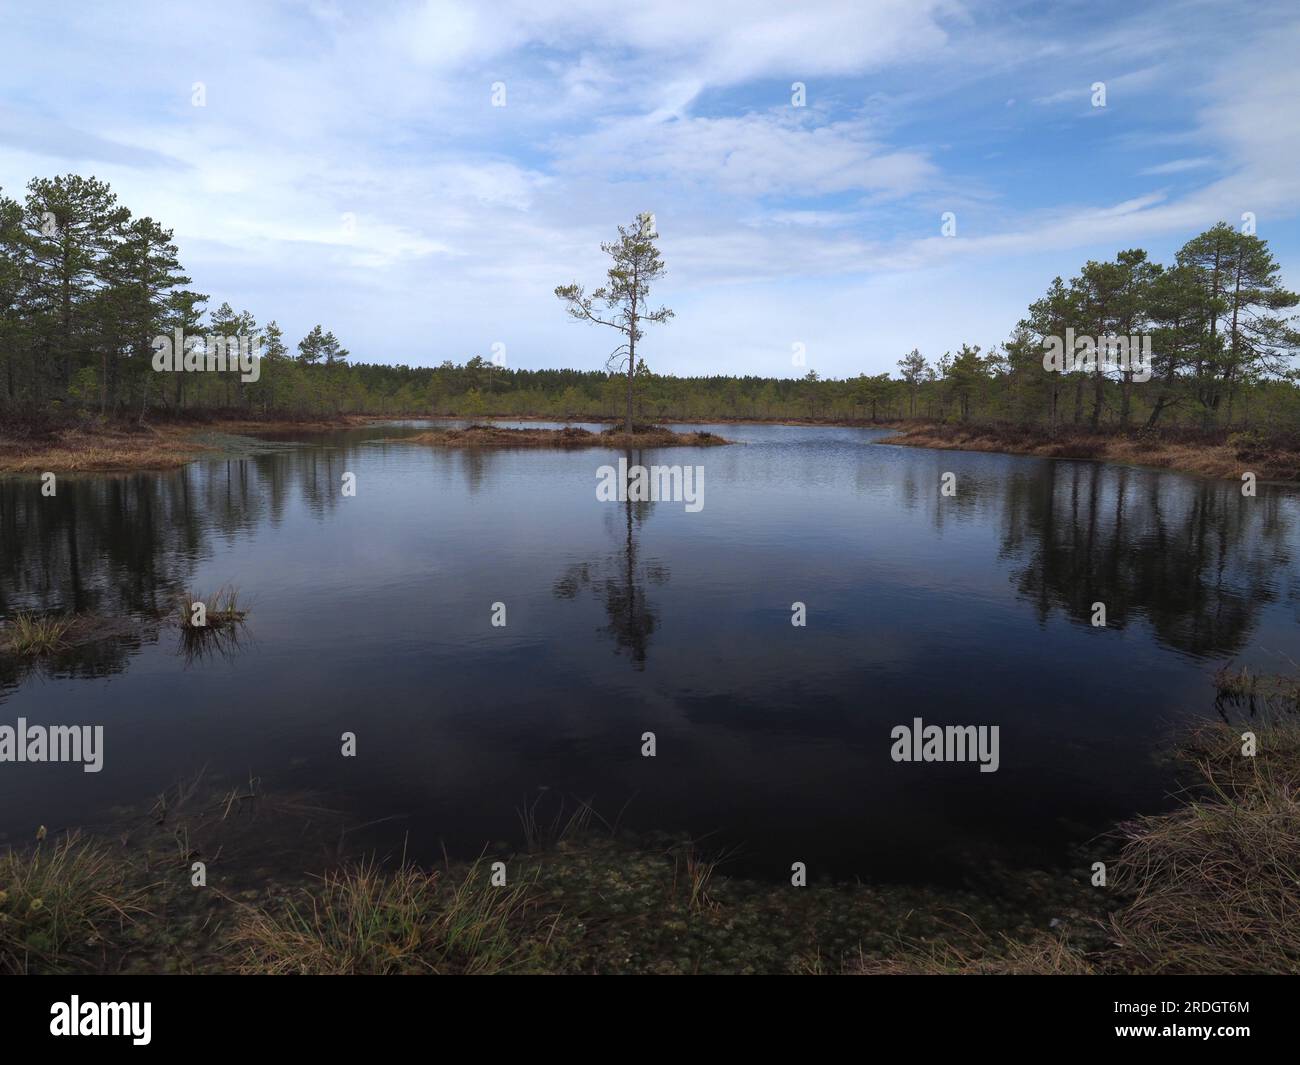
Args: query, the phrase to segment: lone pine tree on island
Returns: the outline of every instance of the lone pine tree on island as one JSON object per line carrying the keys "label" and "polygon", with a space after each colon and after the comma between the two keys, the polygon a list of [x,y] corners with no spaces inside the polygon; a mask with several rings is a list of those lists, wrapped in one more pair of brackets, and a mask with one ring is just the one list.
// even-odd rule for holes
{"label": "lone pine tree on island", "polygon": [[[637,371],[636,344],[643,335],[639,327],[641,322],[662,322],[672,317],[674,312],[666,307],[650,310],[648,304],[650,282],[664,276],[665,267],[654,241],[657,236],[653,214],[641,213],[632,227],[618,226],[619,241],[601,244],[601,249],[613,259],[606,284],[586,295],[582,286],[575,283],[557,287],[554,294],[567,304],[568,313],[580,321],[588,321],[619,330],[628,340],[614,349],[606,363],[610,373],[621,372],[625,363],[627,378],[625,432],[634,433],[633,413],[635,376]],[[608,319],[598,316],[593,309],[600,302],[614,312]]]}

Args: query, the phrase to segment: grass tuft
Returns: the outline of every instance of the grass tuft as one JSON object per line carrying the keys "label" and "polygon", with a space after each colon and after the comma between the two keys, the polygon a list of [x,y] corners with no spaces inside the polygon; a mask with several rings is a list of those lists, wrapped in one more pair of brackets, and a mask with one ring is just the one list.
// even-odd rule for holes
{"label": "grass tuft", "polygon": [[[234,587],[224,586],[208,597],[200,597],[189,591],[182,593],[179,600],[179,619],[182,629],[193,630],[220,630],[236,626],[245,620],[248,611],[239,609],[238,591]],[[205,609],[204,625],[195,624],[196,607],[201,604]]]}
{"label": "grass tuft", "polygon": [[1217,671],[1213,678],[1216,695],[1216,707],[1221,711],[1226,708],[1246,710],[1252,717],[1261,709],[1271,714],[1284,710],[1300,710],[1300,681],[1295,676],[1257,672],[1246,666],[1234,668],[1228,664]]}
{"label": "grass tuft", "polygon": [[549,818],[538,812],[542,802],[550,793],[543,791],[533,801],[517,809],[523,832],[526,849],[531,853],[540,853],[553,849],[563,843],[574,843],[590,833],[594,811],[589,802],[577,801],[576,809],[566,815],[566,802],[562,797],[554,815]]}
{"label": "grass tuft", "polygon": [[320,890],[300,900],[288,899],[281,914],[256,911],[240,924],[233,941],[245,950],[240,970],[247,973],[292,974],[388,974],[429,970],[421,954],[424,916],[433,909],[436,892],[436,877],[407,866],[387,876],[371,862],[323,876]]}
{"label": "grass tuft", "polygon": [[[1086,958],[1069,944],[1064,936],[1042,934],[1024,943],[1007,941],[1003,953],[977,953],[949,944],[916,949],[888,957],[862,957],[844,968],[846,973],[861,975],[1091,975],[1096,971]],[[809,971],[816,973],[825,971],[813,965]]]}
{"label": "grass tuft", "polygon": [[684,846],[674,851],[674,898],[680,888],[684,891],[686,908],[689,913],[700,914],[714,911],[719,908],[710,891],[710,883],[721,860],[705,858],[693,842],[687,842]]}
{"label": "grass tuft", "polygon": [[342,975],[346,974],[495,973],[508,970],[520,955],[518,941],[508,927],[527,907],[527,885],[493,887],[476,862],[458,884],[444,884],[437,872],[425,872],[407,863],[388,873],[371,861],[326,874],[318,891],[304,891],[305,898],[287,900],[281,912],[253,911],[234,932],[233,943],[242,950],[242,973]]}
{"label": "grass tuft", "polygon": [[25,611],[17,613],[0,631],[0,648],[12,654],[34,657],[55,653],[66,646],[66,637],[76,621],[75,615],[45,615]]}
{"label": "grass tuft", "polygon": [[[248,611],[241,609],[237,590],[232,587],[222,587],[209,597],[201,598],[188,591],[181,594],[177,603],[179,625],[181,636],[180,652],[189,663],[217,656],[232,658],[241,649]],[[204,607],[203,624],[196,624],[196,608],[201,602]]]}
{"label": "grass tuft", "polygon": [[126,887],[126,867],[103,842],[83,838],[73,831],[51,845],[40,842],[29,851],[6,850],[0,857],[0,972],[18,973],[48,971],[63,967],[69,948],[84,949],[105,941],[110,925],[120,926],[141,910],[138,893]]}
{"label": "grass tuft", "polygon": [[[1291,718],[1234,728],[1223,724],[1196,729],[1182,754],[1196,766],[1204,784],[1172,814],[1141,818],[1121,827],[1125,841],[1114,884],[1132,895],[1132,902],[1113,918],[1115,935],[1131,969],[1157,974],[1300,973],[1300,764],[1300,723]],[[1243,754],[1243,731],[1253,732],[1258,751],[1253,757]]]}

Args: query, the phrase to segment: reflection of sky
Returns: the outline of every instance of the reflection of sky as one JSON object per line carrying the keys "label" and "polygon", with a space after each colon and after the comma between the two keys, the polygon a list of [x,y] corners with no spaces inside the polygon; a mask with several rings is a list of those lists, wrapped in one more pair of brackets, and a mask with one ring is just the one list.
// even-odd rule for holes
{"label": "reflection of sky", "polygon": [[[444,836],[467,847],[515,834],[515,809],[537,785],[572,792],[617,809],[636,792],[628,824],[732,833],[759,862],[789,846],[850,871],[901,876],[972,846],[979,853],[1048,853],[1162,797],[1167,784],[1150,769],[1150,751],[1175,720],[1210,707],[1209,662],[1188,656],[1157,640],[1141,609],[1142,588],[1128,588],[1129,624],[1097,631],[1056,604],[1042,617],[1016,584],[1042,547],[1027,522],[1006,547],[1013,496],[1032,497],[1053,464],[1042,460],[871,446],[872,432],[726,425],[737,447],[660,451],[642,461],[705,466],[705,509],[696,515],[669,501],[644,508],[633,521],[635,594],[655,618],[642,670],[614,640],[608,606],[626,572],[626,509],[595,500],[596,467],[612,460],[607,451],[449,451],[392,442],[393,430],[372,430],[240,463],[214,462],[190,469],[203,532],[190,587],[236,584],[251,607],[251,645],[235,659],[183,667],[170,632],[130,660],[125,672],[95,680],[33,679],[6,700],[4,718],[108,724],[106,770],[91,779],[67,767],[6,767],[0,774],[4,827],[101,819],[110,803],[144,798],[206,762],[214,773],[330,792],[360,820],[399,814],[418,848]],[[1295,498],[1274,507],[1281,534],[1265,549],[1257,521],[1245,524],[1215,579],[1233,585],[1262,570],[1276,601],[1257,599],[1242,661],[1300,655],[1290,589],[1294,568],[1272,556],[1294,542]],[[928,723],[1000,723],[1003,768],[991,777],[960,766],[903,767],[888,761],[889,728],[919,715]],[[1129,470],[1125,519],[1134,528],[1154,490],[1172,537],[1192,500],[1236,487]],[[555,592],[567,572],[585,565],[593,580],[568,599]],[[361,755],[354,763],[338,758],[338,734],[356,731]],[[1062,462],[1056,469],[1057,520],[1076,465]],[[661,755],[652,763],[637,754],[642,731],[656,730]],[[939,475],[957,473],[959,499],[940,499]],[[1097,498],[1113,504],[1115,470],[1105,467]],[[343,471],[357,473],[357,497],[338,496]],[[118,524],[119,535],[148,536],[137,515]],[[792,602],[807,603],[808,627],[790,626]],[[508,627],[489,625],[493,602],[507,603]]]}

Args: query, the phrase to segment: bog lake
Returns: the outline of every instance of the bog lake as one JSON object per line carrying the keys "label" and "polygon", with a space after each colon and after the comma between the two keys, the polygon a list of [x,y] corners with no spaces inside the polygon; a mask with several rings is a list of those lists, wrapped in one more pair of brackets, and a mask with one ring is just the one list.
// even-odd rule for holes
{"label": "bog lake", "polygon": [[[777,879],[798,859],[827,875],[902,882],[957,878],[974,863],[1051,864],[1119,819],[1168,806],[1172,778],[1158,755],[1181,724],[1216,714],[1212,675],[1226,663],[1284,672],[1300,659],[1300,492],[1264,485],[1249,499],[1234,482],[1096,463],[893,447],[872,429],[751,424],[709,426],[736,446],[668,449],[625,458],[704,467],[704,503],[599,501],[596,469],[620,456],[611,450],[447,449],[404,442],[427,426],[405,421],[278,440],[169,471],[63,477],[52,499],[34,477],[0,478],[0,614],[29,608],[73,610],[130,625],[39,667],[0,667],[0,723],[103,724],[104,769],[85,774],[79,765],[0,764],[0,840],[29,840],[36,827],[95,826],[203,768],[217,780],[257,778],[268,791],[309,792],[359,823],[379,823],[417,859],[519,838],[519,809],[543,796],[583,801],[630,829],[685,831],[733,854],[732,868]],[[998,725],[1001,758],[994,774],[969,763],[895,763],[890,730],[919,718],[927,724]],[[237,645],[187,655],[170,620],[180,593],[236,586],[250,614]],[[356,757],[341,756],[342,733],[356,735]],[[956,495],[940,495],[945,472],[955,473]],[[1106,604],[1106,626],[1092,625],[1095,602]],[[642,756],[644,733],[655,734],[655,757]],[[805,605],[806,625],[791,625],[794,603]],[[343,474],[355,474],[356,495],[343,494]]]}

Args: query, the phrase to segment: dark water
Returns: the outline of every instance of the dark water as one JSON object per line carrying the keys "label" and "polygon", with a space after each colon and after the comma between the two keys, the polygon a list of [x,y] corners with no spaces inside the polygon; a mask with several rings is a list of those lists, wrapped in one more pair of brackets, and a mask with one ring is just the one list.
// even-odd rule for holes
{"label": "dark water", "polygon": [[[443,451],[392,440],[415,429],[384,427],[333,434],[237,460],[204,461],[173,473],[64,479],[51,500],[33,479],[0,480],[0,612],[35,606],[146,620],[171,611],[179,590],[236,585],[252,607],[245,641],[227,655],[188,661],[171,626],[86,648],[47,670],[0,674],[0,722],[103,723],[106,768],[93,775],[74,765],[0,764],[0,833],[108,822],[116,805],[137,803],[203,766],[230,779],[258,775],[267,789],[312,790],[359,822],[380,818],[418,857],[520,837],[517,809],[539,794],[580,797],[632,828],[686,830],[740,850],[739,867],[781,877],[799,859],[815,873],[904,880],[942,876],[989,858],[1015,863],[1053,862],[1117,818],[1162,805],[1170,782],[1153,755],[1179,721],[1214,713],[1210,675],[1226,659],[1277,670],[1300,658],[1297,494],[1267,487],[1248,500],[1234,483],[1086,463],[906,449],[874,443],[882,433],[844,428],[718,426],[744,446],[638,454],[632,460],[705,466],[704,509],[689,514],[680,502],[624,504],[596,500],[596,468],[618,456],[600,451]],[[895,764],[889,730],[916,717],[933,724],[999,724],[1001,768],[983,775],[974,764]],[[341,732],[357,734],[358,757],[340,757]],[[957,474],[958,496],[940,497],[942,472]],[[1090,625],[1092,602],[1106,602],[1109,626]],[[640,756],[644,731],[657,734],[657,758]],[[807,604],[807,627],[791,626],[793,602]],[[492,627],[492,603],[506,603],[507,626]],[[343,472],[356,473],[356,498],[341,495]]]}

